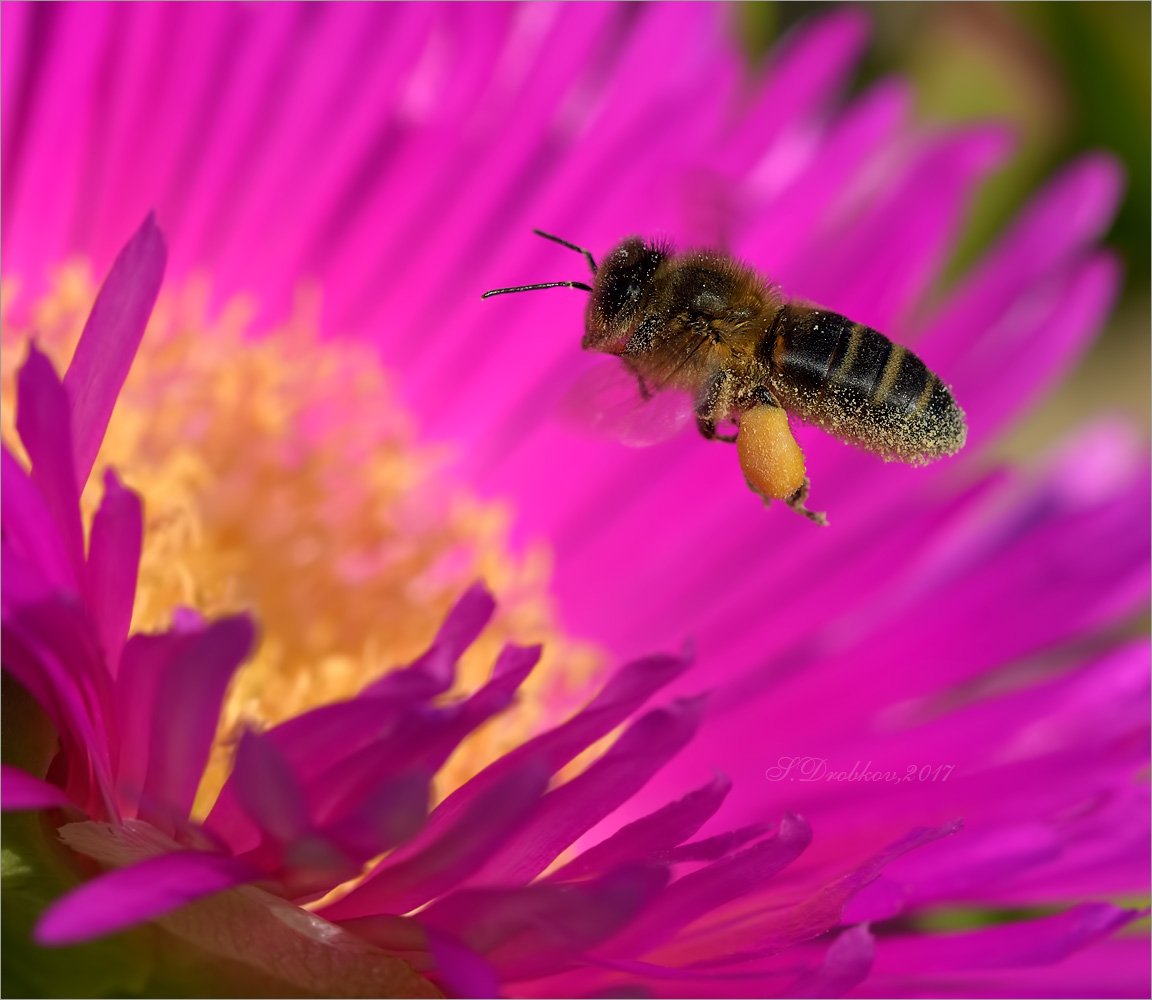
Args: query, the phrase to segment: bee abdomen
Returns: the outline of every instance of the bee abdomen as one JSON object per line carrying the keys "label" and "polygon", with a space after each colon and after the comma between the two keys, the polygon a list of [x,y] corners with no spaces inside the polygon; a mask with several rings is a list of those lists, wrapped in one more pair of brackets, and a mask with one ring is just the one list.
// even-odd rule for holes
{"label": "bee abdomen", "polygon": [[919,464],[960,450],[966,435],[964,416],[946,386],[926,367],[919,357],[875,330],[840,315],[807,307],[785,306],[772,334],[761,347],[772,372],[772,389],[784,407],[845,440],[891,458]]}

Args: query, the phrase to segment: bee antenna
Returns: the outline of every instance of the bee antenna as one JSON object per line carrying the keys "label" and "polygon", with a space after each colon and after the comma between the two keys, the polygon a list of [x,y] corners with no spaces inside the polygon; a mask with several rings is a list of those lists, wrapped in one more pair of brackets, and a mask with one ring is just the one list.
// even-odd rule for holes
{"label": "bee antenna", "polygon": [[592,293],[592,287],[584,283],[575,281],[563,281],[495,289],[484,292],[480,298],[485,299],[496,295],[560,287],[572,287]]}
{"label": "bee antenna", "polygon": [[533,229],[533,233],[543,238],[547,239],[584,255],[588,262],[591,270],[594,275],[597,273],[598,268],[595,260],[590,250],[576,245],[557,236],[542,231],[538,229]]}

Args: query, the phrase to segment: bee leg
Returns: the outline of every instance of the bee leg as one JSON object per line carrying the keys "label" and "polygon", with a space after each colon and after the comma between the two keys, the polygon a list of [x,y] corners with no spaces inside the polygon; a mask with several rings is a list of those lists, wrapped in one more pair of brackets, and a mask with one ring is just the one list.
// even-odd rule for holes
{"label": "bee leg", "polygon": [[697,399],[696,408],[696,421],[699,432],[707,440],[719,440],[728,443],[736,443],[737,434],[720,434],[716,429],[718,417],[722,419],[731,411],[731,403],[727,397],[728,375],[721,371],[712,376]]}
{"label": "bee leg", "polygon": [[808,498],[810,491],[811,481],[805,476],[802,486],[784,502],[794,511],[821,526],[828,526],[828,521],[825,513],[812,511],[805,506],[805,502]]}
{"label": "bee leg", "polygon": [[717,440],[729,443],[735,443],[737,439],[737,434],[722,434],[717,432],[715,420],[710,416],[704,416],[698,414],[696,418],[697,426],[700,433],[706,440]]}

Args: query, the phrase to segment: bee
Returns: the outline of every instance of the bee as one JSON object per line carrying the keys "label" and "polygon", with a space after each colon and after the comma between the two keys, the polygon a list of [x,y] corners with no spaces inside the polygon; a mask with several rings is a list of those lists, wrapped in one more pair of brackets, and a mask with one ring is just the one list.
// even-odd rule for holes
{"label": "bee", "polygon": [[966,441],[966,419],[947,386],[916,355],[878,331],[810,303],[788,300],[759,274],[726,255],[707,251],[676,253],[667,245],[631,237],[618,244],[599,267],[590,250],[535,229],[536,234],[585,256],[594,282],[560,281],[489,290],[482,297],[556,287],[570,287],[589,292],[582,348],[617,356],[630,371],[644,400],[663,390],[678,390],[691,395],[697,427],[703,438],[736,443],[741,467],[749,486],[767,502],[779,500],[816,523],[827,524],[825,515],[806,508],[810,488],[801,451],[788,426],[788,414],[883,458],[918,465],[957,453]]}

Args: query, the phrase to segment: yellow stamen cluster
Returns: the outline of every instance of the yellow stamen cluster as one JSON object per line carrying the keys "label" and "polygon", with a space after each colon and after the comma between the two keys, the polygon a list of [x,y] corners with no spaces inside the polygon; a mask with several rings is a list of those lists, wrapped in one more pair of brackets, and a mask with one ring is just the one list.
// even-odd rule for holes
{"label": "yellow stamen cluster", "polygon": [[[230,741],[242,724],[271,725],[310,708],[354,695],[364,684],[421,653],[457,596],[474,580],[484,579],[500,600],[497,618],[462,662],[461,692],[482,683],[501,644],[544,642],[544,660],[527,684],[513,718],[498,718],[461,748],[446,771],[442,794],[572,703],[602,662],[595,649],[563,639],[548,598],[549,554],[540,547],[515,555],[508,544],[509,512],[499,503],[481,502],[452,476],[450,452],[420,444],[369,344],[320,340],[301,309],[296,320],[256,338],[248,332],[250,314],[241,300],[210,316],[203,288],[190,284],[161,296],[83,497],[87,521],[100,499],[101,468],[111,466],[144,498],[146,526],[133,629],[163,629],[181,604],[209,615],[252,611],[261,631],[259,651],[235,678],[223,715],[216,750],[200,799],[201,810],[212,802],[228,767]],[[26,351],[20,346],[32,336],[63,373],[96,292],[84,266],[65,268],[46,297],[24,305],[8,286],[3,297],[3,436],[15,450],[13,385]]]}

